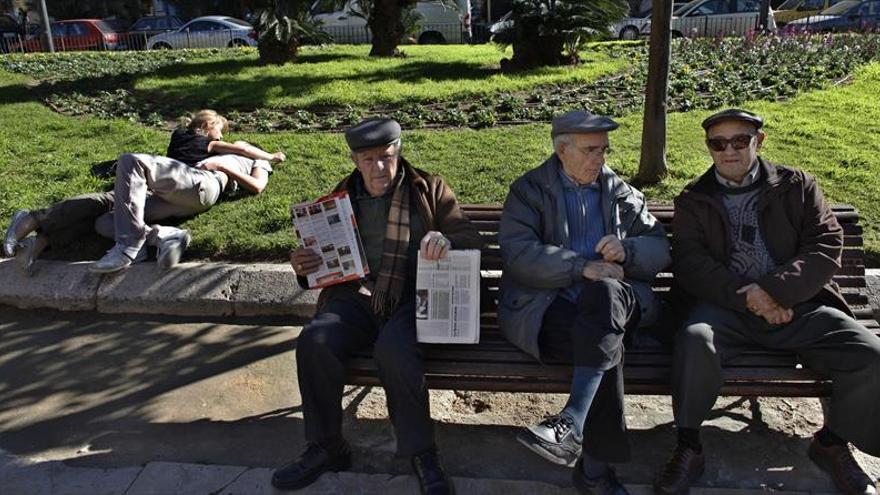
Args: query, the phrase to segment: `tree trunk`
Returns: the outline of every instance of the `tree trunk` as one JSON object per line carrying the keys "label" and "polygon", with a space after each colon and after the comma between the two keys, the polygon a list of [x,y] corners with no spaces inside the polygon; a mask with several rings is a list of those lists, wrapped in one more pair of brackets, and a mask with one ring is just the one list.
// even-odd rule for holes
{"label": "tree trunk", "polygon": [[401,18],[403,3],[396,0],[375,0],[373,7],[373,11],[368,22],[372,37],[372,47],[369,55],[376,57],[389,57],[399,55],[398,47],[403,38],[405,31]]}
{"label": "tree trunk", "polygon": [[671,46],[671,34],[672,0],[655,0],[651,21],[649,60],[644,113],[640,164],[638,173],[632,182],[638,187],[647,184],[659,183],[667,174],[666,151],[666,125],[668,82]]}
{"label": "tree trunk", "polygon": [[502,72],[515,72],[527,70],[539,67],[566,65],[577,63],[577,59],[571,59],[563,55],[563,42],[562,38],[544,37],[533,37],[512,42],[513,56],[511,60],[503,59],[501,63]]}

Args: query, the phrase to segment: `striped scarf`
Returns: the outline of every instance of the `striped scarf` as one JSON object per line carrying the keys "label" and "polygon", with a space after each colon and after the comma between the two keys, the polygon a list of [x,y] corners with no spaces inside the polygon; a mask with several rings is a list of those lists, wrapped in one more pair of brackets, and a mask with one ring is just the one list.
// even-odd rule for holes
{"label": "striped scarf", "polygon": [[388,216],[381,266],[372,294],[371,303],[373,312],[385,320],[389,319],[400,302],[407,276],[407,255],[410,238],[410,180],[405,180],[414,173],[400,158],[400,164],[401,170],[393,185],[394,189]]}

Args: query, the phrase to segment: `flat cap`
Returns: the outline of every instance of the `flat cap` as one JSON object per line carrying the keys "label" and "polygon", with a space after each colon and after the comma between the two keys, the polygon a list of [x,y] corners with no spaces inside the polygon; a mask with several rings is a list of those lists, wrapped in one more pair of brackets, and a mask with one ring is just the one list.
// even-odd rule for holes
{"label": "flat cap", "polygon": [[364,120],[349,129],[345,133],[345,138],[350,149],[354,152],[373,147],[387,145],[400,138],[401,130],[399,123],[392,119],[381,117],[373,117]]}
{"label": "flat cap", "polygon": [[551,138],[561,134],[606,132],[614,130],[618,128],[619,124],[610,118],[603,116],[593,114],[587,111],[579,110],[575,110],[555,117],[552,121]]}
{"label": "flat cap", "polygon": [[753,124],[757,130],[763,126],[763,119],[756,114],[742,109],[731,108],[712,115],[705,119],[702,123],[702,127],[707,130],[716,123],[727,120],[738,120],[747,122]]}

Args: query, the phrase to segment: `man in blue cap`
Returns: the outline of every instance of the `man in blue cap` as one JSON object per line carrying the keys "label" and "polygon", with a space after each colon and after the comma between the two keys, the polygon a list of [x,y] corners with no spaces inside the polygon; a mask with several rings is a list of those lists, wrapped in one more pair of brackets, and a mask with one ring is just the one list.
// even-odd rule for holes
{"label": "man in blue cap", "polygon": [[684,324],[676,336],[672,383],[674,412],[678,439],[675,451],[654,482],[657,494],[681,494],[704,473],[705,460],[699,429],[715,403],[723,381],[722,366],[750,344],[796,352],[803,364],[832,379],[832,395],[825,425],[813,436],[808,456],[831,477],[843,494],[876,494],[875,482],[857,465],[847,442],[876,457],[880,450],[880,339],[852,318],[852,313],[832,279],[839,267],[844,234],[814,178],[799,170],[769,163],[758,155],[766,137],[761,116],[744,110],[728,109],[708,117],[702,124],[713,166],[688,185],[676,199],[673,226],[673,271],[678,288],[689,302]]}
{"label": "man in blue cap", "polygon": [[[386,392],[389,414],[396,434],[398,455],[410,457],[423,494],[442,495],[453,493],[454,487],[441,466],[434,440],[422,360],[415,329],[415,284],[418,252],[428,260],[441,259],[451,249],[473,249],[482,247],[482,237],[460,209],[453,193],[441,178],[413,167],[401,156],[401,128],[396,121],[385,118],[370,118],[349,129],[345,134],[356,169],[334,189],[349,192],[371,275],[363,280],[330,286],[321,292],[315,316],[297,338],[296,357],[305,433],[308,447],[302,456],[275,471],[272,480],[274,486],[284,489],[298,489],[309,485],[325,472],[347,470],[351,464],[351,448],[343,436],[341,402],[345,380],[344,362],[356,352],[372,346],[380,380]],[[305,277],[325,262],[320,254],[309,248],[301,247],[291,253],[291,262],[301,286],[308,287]]]}
{"label": "man in blue cap", "polygon": [[518,441],[553,463],[574,466],[573,484],[583,494],[627,494],[609,463],[627,461],[630,455],[623,411],[623,338],[626,331],[654,322],[660,310],[649,282],[670,262],[669,245],[662,225],[649,213],[642,194],[619,178],[604,162],[610,151],[608,133],[619,126],[614,120],[585,111],[572,111],[553,119],[551,135],[555,152],[542,164],[513,182],[503,208],[499,237],[504,266],[499,316],[502,333],[513,343],[539,360],[567,361],[574,364],[570,398],[562,411],[519,433]]}

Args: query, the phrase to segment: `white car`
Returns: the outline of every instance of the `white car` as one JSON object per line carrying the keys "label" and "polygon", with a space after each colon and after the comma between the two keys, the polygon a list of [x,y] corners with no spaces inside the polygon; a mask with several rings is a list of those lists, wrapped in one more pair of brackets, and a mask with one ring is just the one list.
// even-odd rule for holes
{"label": "white car", "polygon": [[226,16],[202,16],[189,21],[177,30],[156,35],[147,39],[146,49],[167,49],[256,46],[256,35],[252,25],[242,20]]}
{"label": "white car", "polygon": [[[414,9],[419,18],[419,30],[415,38],[419,44],[461,43],[469,41],[470,31],[470,0],[456,0],[457,8],[450,8],[436,1],[419,1]],[[335,1],[316,0],[311,9],[312,18],[321,23],[321,29],[333,38],[334,43],[345,44],[370,43],[371,35],[365,19],[351,13],[352,7],[356,8],[356,0],[349,0],[342,9],[337,10]]]}
{"label": "white car", "polygon": [[[621,40],[635,40],[639,38],[644,31],[645,26],[650,23],[652,12],[652,8],[648,9],[639,14],[627,17],[613,24],[610,29],[614,37]],[[674,13],[688,2],[673,2],[673,13]]]}
{"label": "white car", "polygon": [[[759,29],[761,0],[693,0],[676,10],[672,18],[672,37],[687,37],[739,35],[741,36]],[[775,31],[776,25],[772,10],[769,11],[767,31]],[[642,29],[642,34],[650,34],[650,21]]]}

